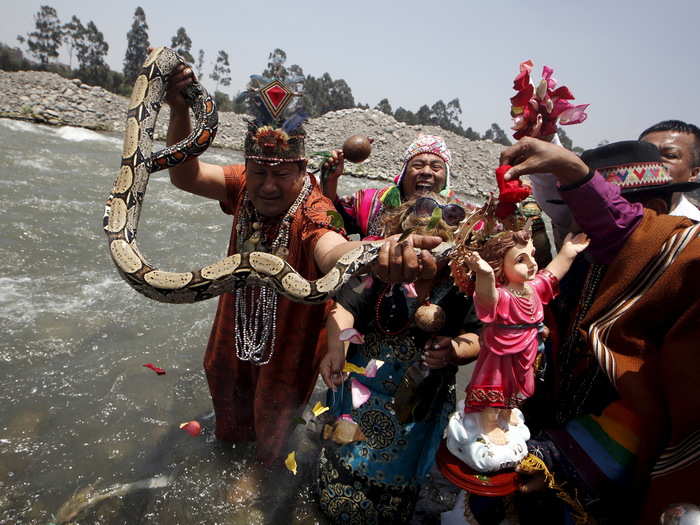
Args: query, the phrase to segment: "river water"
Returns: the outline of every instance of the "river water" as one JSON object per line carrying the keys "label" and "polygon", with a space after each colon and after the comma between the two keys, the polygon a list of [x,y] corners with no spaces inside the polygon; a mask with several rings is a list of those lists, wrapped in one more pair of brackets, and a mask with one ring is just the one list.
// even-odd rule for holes
{"label": "river water", "polygon": [[[0,239],[0,453],[0,523],[73,523],[98,524],[139,523],[321,523],[310,486],[318,443],[317,430],[310,425],[297,427],[294,444],[298,448],[299,475],[283,474],[259,496],[242,502],[231,496],[231,488],[248,468],[249,448],[226,449],[213,438],[213,415],[201,363],[217,301],[213,300],[191,305],[167,305],[148,300],[131,289],[119,277],[110,258],[101,225],[105,202],[120,164],[121,137],[77,128],[56,128],[0,118],[0,212],[3,218]],[[162,269],[183,270],[202,266],[224,257],[230,230],[230,217],[222,213],[217,203],[182,192],[170,184],[166,173],[152,175],[139,227],[139,246],[146,257]],[[241,162],[239,153],[213,148],[202,157],[208,162],[221,164]],[[194,438],[178,428],[180,423],[195,419],[203,424],[203,434]],[[342,180],[341,192],[353,191],[361,179]],[[148,362],[167,370],[160,376],[143,366]]]}

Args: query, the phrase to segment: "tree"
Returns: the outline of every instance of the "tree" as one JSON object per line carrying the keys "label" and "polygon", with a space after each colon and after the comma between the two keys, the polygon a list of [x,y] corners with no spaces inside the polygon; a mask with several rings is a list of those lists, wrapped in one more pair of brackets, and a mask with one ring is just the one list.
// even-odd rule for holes
{"label": "tree", "polygon": [[72,63],[73,53],[77,48],[79,43],[83,37],[83,34],[86,30],[79,18],[77,16],[73,15],[70,22],[65,23],[62,29],[64,37],[63,41],[68,48],[69,60],[69,66],[72,70]]}
{"label": "tree", "polygon": [[220,50],[215,64],[214,69],[210,75],[210,78],[216,82],[215,92],[218,90],[219,84],[225,86],[229,86],[231,82],[230,72],[231,73],[228,54],[224,51]]}
{"label": "tree", "polygon": [[566,149],[573,150],[573,145],[572,141],[568,136],[565,131],[562,127],[558,127],[557,132],[557,134],[562,145],[562,146],[566,148]]}
{"label": "tree", "polygon": [[140,72],[143,64],[148,56],[148,49],[150,45],[148,37],[148,27],[143,9],[139,6],[135,10],[133,23],[131,28],[127,35],[127,48],[124,60],[124,68],[123,70],[126,82],[133,83]]}
{"label": "tree", "polygon": [[192,64],[194,63],[194,59],[190,52],[192,46],[192,42],[189,36],[188,36],[184,27],[180,27],[177,31],[176,35],[172,37],[171,44],[172,49],[178,53],[187,63]]}
{"label": "tree", "polygon": [[215,95],[214,97],[216,105],[218,110],[222,112],[226,112],[233,111],[234,107],[233,103],[230,98],[227,94],[220,91],[215,91]]}
{"label": "tree", "polygon": [[387,98],[383,98],[385,99],[380,100],[378,104],[376,105],[374,109],[378,110],[386,114],[391,115],[393,114],[393,112],[390,104]]}
{"label": "tree", "polygon": [[103,85],[109,76],[110,70],[104,60],[108,52],[109,46],[104,40],[103,34],[99,31],[93,21],[90,21],[82,34],[84,36],[77,42],[77,57],[79,65],[79,72],[82,79],[88,82]]}
{"label": "tree", "polygon": [[201,78],[203,74],[204,61],[204,57],[205,53],[203,49],[200,49],[198,53],[198,57],[196,66],[197,74],[197,78]]}
{"label": "tree", "polygon": [[493,142],[501,144],[505,146],[509,146],[513,144],[508,138],[502,128],[496,123],[492,123],[491,128],[487,130],[484,134],[482,138],[485,140],[492,140]]}
{"label": "tree", "polygon": [[262,76],[270,78],[275,78],[283,81],[287,79],[288,71],[284,65],[286,61],[287,57],[286,53],[281,49],[277,48],[269,54],[267,68],[263,71]]}
{"label": "tree", "polygon": [[402,107],[398,107],[394,113],[394,118],[398,121],[403,122],[410,125],[414,125],[417,123],[415,114],[409,110],[407,110]]}
{"label": "tree", "polygon": [[58,58],[58,50],[61,44],[63,35],[60,22],[57,16],[56,10],[52,7],[43,5],[34,17],[36,30],[28,34],[27,45],[30,51],[40,62],[44,66],[48,65],[50,58]]}

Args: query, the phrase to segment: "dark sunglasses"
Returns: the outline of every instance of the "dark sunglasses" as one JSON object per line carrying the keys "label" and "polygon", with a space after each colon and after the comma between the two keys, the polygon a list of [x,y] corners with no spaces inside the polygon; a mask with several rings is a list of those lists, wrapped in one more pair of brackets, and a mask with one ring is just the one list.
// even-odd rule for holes
{"label": "dark sunglasses", "polygon": [[466,212],[462,207],[454,203],[443,205],[438,203],[435,199],[428,197],[421,197],[416,200],[412,208],[415,215],[419,217],[426,217],[431,216],[436,207],[441,209],[442,213],[442,218],[449,226],[457,226],[466,216]]}

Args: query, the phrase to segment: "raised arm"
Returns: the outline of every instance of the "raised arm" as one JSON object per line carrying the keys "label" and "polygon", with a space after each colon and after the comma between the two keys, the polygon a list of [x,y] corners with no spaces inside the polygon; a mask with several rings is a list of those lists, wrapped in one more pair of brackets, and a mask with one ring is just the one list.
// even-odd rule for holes
{"label": "raised arm", "polygon": [[502,152],[500,162],[513,166],[505,175],[506,180],[511,180],[520,176],[535,173],[551,173],[557,178],[559,191],[581,229],[587,233],[591,240],[590,250],[596,262],[609,263],[614,257],[641,220],[643,212],[641,204],[632,204],[620,195],[619,187],[608,183],[600,175],[591,173],[585,163],[574,153],[562,147],[543,141],[526,137]]}
{"label": "raised arm", "polygon": [[475,273],[476,280],[474,300],[483,310],[492,311],[495,307],[498,301],[498,292],[496,288],[496,284],[494,272],[491,266],[476,252],[472,251],[467,254],[465,260],[470,269]]}
{"label": "raised arm", "polygon": [[[223,167],[202,162],[197,157],[168,170],[172,184],[185,191],[216,200],[225,201],[227,196]],[[195,79],[192,69],[181,64],[169,79],[166,97],[166,101],[170,107],[170,118],[167,135],[167,145],[172,145],[185,138],[192,132],[189,109],[181,93],[184,88]]]}
{"label": "raised arm", "polygon": [[577,255],[584,250],[585,250],[589,243],[589,240],[585,233],[580,233],[575,236],[568,232],[563,242],[562,248],[547,266],[546,269],[554,275],[560,281],[568,271]]}

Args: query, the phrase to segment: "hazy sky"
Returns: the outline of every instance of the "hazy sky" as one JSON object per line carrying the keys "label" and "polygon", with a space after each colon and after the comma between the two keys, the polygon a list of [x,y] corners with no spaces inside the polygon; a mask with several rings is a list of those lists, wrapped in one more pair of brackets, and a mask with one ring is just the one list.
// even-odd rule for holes
{"label": "hazy sky", "polygon": [[510,125],[508,98],[513,95],[512,82],[520,61],[530,58],[536,63],[536,79],[543,64],[554,67],[556,79],[570,87],[579,103],[591,103],[587,122],[565,128],[576,145],[593,147],[601,140],[635,138],[642,129],[662,119],[676,118],[700,124],[697,26],[700,21],[700,2],[690,0],[661,2],[616,0],[567,2],[535,1],[365,1],[339,2],[311,0],[282,1],[272,0],[190,2],[153,0],[138,3],[54,0],[1,1],[0,41],[17,46],[16,36],[34,30],[34,15],[44,2],[56,9],[61,22],[67,22],[75,13],[85,25],[92,19],[110,46],[108,64],[121,72],[127,37],[138,4],[145,10],[151,45],[167,45],[180,26],[184,26],[192,40],[194,57],[200,48],[205,50],[207,76],[219,49],[229,52],[232,74],[231,95],[243,87],[249,74],[263,71],[270,51],[278,46],[287,52],[289,64],[297,63],[315,77],[327,71],[334,78],[344,78],[352,89],[356,101],[373,105],[386,96],[394,109],[400,105],[415,112],[420,105],[459,98],[463,109],[463,123],[482,133],[494,121],[506,130]]}

